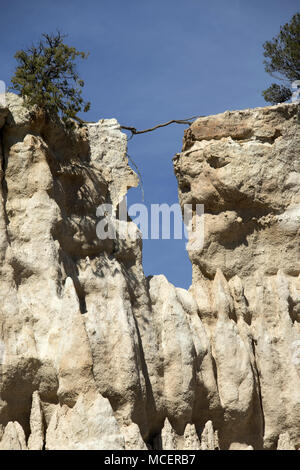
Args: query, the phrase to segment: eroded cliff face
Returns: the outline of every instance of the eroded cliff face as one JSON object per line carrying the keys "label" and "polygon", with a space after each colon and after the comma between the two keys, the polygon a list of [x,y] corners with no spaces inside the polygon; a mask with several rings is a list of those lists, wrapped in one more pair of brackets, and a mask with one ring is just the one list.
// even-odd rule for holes
{"label": "eroded cliff face", "polygon": [[[275,448],[280,435],[287,433],[296,447],[300,445],[300,370],[299,351],[300,291],[300,120],[298,104],[284,104],[278,106],[231,112],[198,119],[185,133],[183,151],[174,158],[174,166],[179,185],[180,204],[204,204],[204,244],[198,249],[192,233],[187,247],[193,267],[193,281],[190,291],[196,300],[201,319],[208,333],[215,363],[219,397],[225,416],[221,433],[228,446],[234,446],[230,441],[249,442],[250,432],[258,439],[253,447]],[[232,428],[232,435],[226,428]]]}
{"label": "eroded cliff face", "polygon": [[[59,121],[50,123],[41,113],[25,111],[18,96],[7,94],[7,107],[0,109],[1,142],[0,267],[0,350],[1,356],[0,407],[0,449],[173,449],[300,448],[299,226],[299,127],[296,105],[287,105],[225,114],[197,120],[186,133],[183,150],[173,161],[178,180],[180,203],[205,204],[205,243],[202,250],[188,250],[193,266],[193,283],[189,291],[175,287],[163,276],[145,278],[142,267],[141,236],[133,221],[113,220],[117,238],[101,240],[96,236],[96,208],[103,203],[112,204],[116,209],[129,188],[138,184],[137,176],[128,165],[126,154],[126,137],[115,120],[102,120],[68,132]],[[119,237],[125,226],[133,236]]]}

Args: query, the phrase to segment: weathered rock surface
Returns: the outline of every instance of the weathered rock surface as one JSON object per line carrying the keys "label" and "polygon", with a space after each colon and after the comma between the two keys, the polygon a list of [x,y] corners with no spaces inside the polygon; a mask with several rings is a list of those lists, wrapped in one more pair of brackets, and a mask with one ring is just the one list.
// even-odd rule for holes
{"label": "weathered rock surface", "polygon": [[[298,104],[285,104],[277,106],[230,112],[198,119],[185,133],[183,151],[174,158],[174,166],[179,185],[179,197],[181,205],[192,204],[194,211],[194,226],[202,221],[204,226],[203,244],[198,244],[192,231],[187,249],[193,266],[193,281],[190,291],[197,302],[201,319],[208,333],[216,367],[219,396],[225,420],[216,426],[219,431],[221,446],[236,448],[246,444],[258,448],[275,449],[280,436],[288,434],[292,446],[300,447],[299,413],[300,399],[299,355],[300,335],[299,323],[300,249],[300,121]],[[197,215],[196,204],[204,204],[204,215]],[[286,437],[281,437],[280,442],[287,441]]]}
{"label": "weathered rock surface", "polygon": [[99,239],[97,229],[101,216],[97,209],[100,204],[111,204],[116,214],[127,189],[138,184],[138,178],[128,165],[126,154],[126,138],[116,120],[103,120],[69,131],[59,122],[48,121],[41,112],[26,110],[17,96],[8,93],[6,108],[0,108],[1,142],[0,229],[0,449],[182,449],[191,450],[300,448],[300,288],[299,271],[300,139],[297,106],[292,104],[251,110],[230,112],[197,120],[186,133],[182,152],[174,160],[181,204],[205,204],[204,247],[195,244],[191,232],[188,250],[193,267],[193,282],[189,291],[172,286],[163,275],[146,279],[143,272],[141,235],[133,222],[112,217],[110,226],[116,233],[115,239]]}

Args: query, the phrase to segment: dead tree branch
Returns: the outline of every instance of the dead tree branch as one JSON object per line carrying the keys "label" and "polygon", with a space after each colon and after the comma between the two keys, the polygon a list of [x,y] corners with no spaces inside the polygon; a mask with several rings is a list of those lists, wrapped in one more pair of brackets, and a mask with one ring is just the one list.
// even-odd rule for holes
{"label": "dead tree branch", "polygon": [[171,120],[165,123],[160,124],[148,129],[142,130],[137,130],[136,128],[128,126],[121,126],[121,129],[127,130],[131,132],[131,137],[132,139],[133,135],[141,134],[153,131],[160,128],[165,127],[169,125],[174,123],[179,124],[191,125],[194,120],[200,117],[205,117],[203,116],[193,116],[193,117],[182,120]]}

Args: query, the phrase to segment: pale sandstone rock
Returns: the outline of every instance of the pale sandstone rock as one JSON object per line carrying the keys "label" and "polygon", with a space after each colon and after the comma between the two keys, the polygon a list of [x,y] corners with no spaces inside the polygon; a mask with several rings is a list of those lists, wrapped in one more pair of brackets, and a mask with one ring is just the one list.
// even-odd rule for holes
{"label": "pale sandstone rock", "polygon": [[6,425],[3,436],[0,443],[0,450],[27,450],[24,431],[20,424],[17,422],[10,422]]}
{"label": "pale sandstone rock", "polygon": [[177,429],[179,433],[183,432],[186,423],[190,421],[192,413],[192,406],[195,399],[195,388],[194,365],[196,358],[195,350],[187,316],[183,307],[177,297],[176,288],[168,282],[164,276],[155,276],[150,281],[150,293],[156,325],[160,335],[160,349],[163,365],[164,388],[165,406],[169,417],[172,417],[173,424]]}
{"label": "pale sandstone rock", "polygon": [[214,431],[212,422],[208,420],[205,424],[200,435],[198,433],[194,425],[189,423],[187,424],[183,435],[179,435],[172,427],[168,419],[166,419],[161,434],[161,445],[163,450],[215,450],[219,449],[218,435],[217,431]]}
{"label": "pale sandstone rock", "polygon": [[201,318],[211,339],[213,357],[216,362],[218,388],[225,420],[217,423],[221,447],[233,449],[246,447],[274,449],[280,434],[288,431],[295,443],[299,446],[299,403],[299,321],[300,223],[299,214],[300,192],[299,180],[300,168],[300,135],[299,106],[295,104],[285,104],[277,106],[240,111],[232,111],[199,119],[186,131],[182,153],[174,157],[174,167],[179,185],[179,198],[181,203],[204,204],[204,244],[196,244],[195,235],[191,232],[188,250],[193,266],[193,282],[190,291],[197,301]]}
{"label": "pale sandstone rock", "polygon": [[123,426],[121,429],[121,432],[124,437],[125,443],[125,449],[128,450],[147,450],[147,447],[141,436],[139,428],[135,423],[131,423],[131,424],[127,426]]}
{"label": "pale sandstone rock", "polygon": [[190,257],[195,266],[195,277],[199,269],[211,278],[215,275],[217,268],[221,269],[226,277],[232,277],[237,274],[246,280],[258,270],[267,275],[275,275],[278,269],[283,269],[286,274],[294,276],[299,272],[299,237],[296,232],[299,228],[299,197],[300,189],[298,176],[300,171],[299,152],[300,135],[297,104],[283,104],[277,106],[240,111],[228,111],[224,114],[197,119],[186,133],[184,143],[183,152],[174,158],[174,166],[179,185],[179,196],[181,204],[190,203],[201,203],[205,205],[205,242],[202,251],[190,251]]}
{"label": "pale sandstone rock", "polygon": [[295,450],[295,446],[291,443],[290,437],[288,432],[280,434],[278,441],[277,448],[277,450]]}
{"label": "pale sandstone rock", "polygon": [[32,397],[32,404],[30,418],[30,427],[31,433],[29,437],[28,444],[28,450],[42,450],[44,445],[44,419],[39,393],[35,391]]}
{"label": "pale sandstone rock", "polygon": [[120,132],[120,126],[116,119],[101,119],[98,123],[92,124],[88,124],[88,132],[91,151],[91,160],[94,166],[102,170],[105,166],[105,178],[108,182],[111,199],[113,204],[117,205],[127,193],[128,189],[137,186],[139,181],[137,176],[128,165],[128,160],[126,155],[127,149],[127,141],[126,134]]}
{"label": "pale sandstone rock", "polygon": [[96,211],[100,203],[112,204],[115,212],[129,187],[137,186],[138,178],[128,165],[125,136],[116,120],[100,120],[68,133],[60,121],[49,121],[41,110],[25,110],[19,97],[7,94],[7,107],[0,109],[1,142],[0,231],[0,426],[1,448],[36,449],[171,449],[175,450],[254,449],[298,448],[300,444],[300,343],[299,210],[300,200],[299,159],[300,137],[297,104],[288,104],[252,110],[234,111],[197,120],[186,133],[183,151],[174,161],[181,203],[202,203],[205,207],[204,247],[191,232],[188,250],[193,266],[193,282],[189,291],[172,286],[163,275],[145,278],[143,271],[141,234],[133,222],[111,218],[117,239],[98,239],[96,229],[99,220]]}
{"label": "pale sandstone rock", "polygon": [[208,420],[201,434],[201,450],[215,450],[219,449],[218,435],[217,431],[214,431],[212,422]]}
{"label": "pale sandstone rock", "polygon": [[85,395],[80,395],[74,407],[70,409],[66,405],[58,406],[52,417],[47,430],[46,439],[46,450],[83,450],[87,449],[94,450],[121,450],[125,448],[124,441],[108,400],[96,393],[89,393]]}
{"label": "pale sandstone rock", "polygon": [[201,448],[200,441],[195,428],[195,425],[190,425],[192,424],[188,423],[185,429],[184,434],[184,441],[183,450],[201,450]]}
{"label": "pale sandstone rock", "polygon": [[166,417],[161,433],[161,448],[164,450],[177,450],[177,444],[178,436],[177,436],[175,431],[172,427],[168,419]]}
{"label": "pale sandstone rock", "polygon": [[196,431],[195,426],[188,423],[185,428],[183,435],[178,435],[171,425],[168,419],[166,418],[163,428],[161,432],[161,448],[164,450],[201,450],[200,440]]}

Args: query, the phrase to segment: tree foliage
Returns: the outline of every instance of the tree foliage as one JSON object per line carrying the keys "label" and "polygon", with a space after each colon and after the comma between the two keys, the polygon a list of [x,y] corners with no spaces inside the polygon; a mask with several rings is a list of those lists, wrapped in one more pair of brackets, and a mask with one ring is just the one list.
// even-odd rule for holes
{"label": "tree foliage", "polygon": [[83,52],[77,51],[75,47],[70,47],[63,43],[65,36],[59,32],[56,34],[43,34],[41,39],[37,45],[33,45],[26,50],[21,50],[16,53],[15,57],[18,63],[15,73],[11,80],[12,84],[12,89],[17,91],[24,99],[25,105],[28,107],[35,105],[42,108],[51,115],[53,113],[60,115],[65,121],[71,118],[79,120],[77,113],[81,111],[87,112],[90,107],[90,103],[84,101],[81,95],[84,82],[79,77],[76,66],[76,62],[78,58],[85,59],[89,55]]}
{"label": "tree foliage", "polygon": [[[270,41],[263,43],[265,59],[264,62],[266,72],[278,80],[284,81],[287,84],[291,85],[292,82],[296,80],[300,80],[300,13],[296,13],[292,18],[290,22],[281,27],[279,34]],[[291,98],[292,94],[288,87],[272,84],[267,90],[263,91],[263,95],[266,101],[268,101],[274,104],[280,102],[286,101]]]}
{"label": "tree foliage", "polygon": [[280,85],[273,83],[268,89],[264,90],[262,94],[264,95],[265,101],[270,103],[273,105],[284,102],[290,99],[292,95],[292,93],[290,89],[282,85]]}

